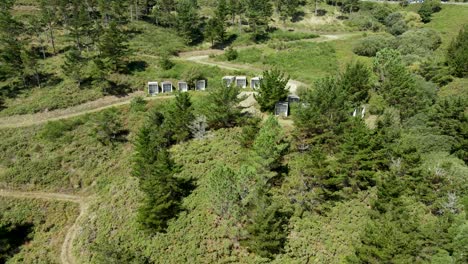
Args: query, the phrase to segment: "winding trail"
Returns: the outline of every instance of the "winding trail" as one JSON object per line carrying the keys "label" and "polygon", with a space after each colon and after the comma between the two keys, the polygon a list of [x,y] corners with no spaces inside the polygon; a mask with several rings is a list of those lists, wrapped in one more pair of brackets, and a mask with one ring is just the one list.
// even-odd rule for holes
{"label": "winding trail", "polygon": [[76,236],[78,229],[78,223],[80,219],[84,217],[87,213],[89,206],[89,198],[80,196],[58,193],[36,192],[27,192],[10,190],[6,190],[0,189],[0,197],[6,197],[22,199],[35,199],[55,201],[69,202],[78,204],[80,209],[80,213],[73,224],[68,230],[65,236],[64,242],[61,247],[60,258],[63,264],[73,264],[77,263],[72,251],[73,246],[73,242]]}

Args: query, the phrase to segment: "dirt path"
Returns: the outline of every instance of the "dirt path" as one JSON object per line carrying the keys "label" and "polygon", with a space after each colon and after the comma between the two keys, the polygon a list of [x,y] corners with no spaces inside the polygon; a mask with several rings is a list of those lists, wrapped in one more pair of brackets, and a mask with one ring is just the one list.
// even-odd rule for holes
{"label": "dirt path", "polygon": [[33,114],[19,115],[0,117],[0,128],[14,128],[23,127],[45,123],[49,121],[53,121],[71,118],[78,116],[101,111],[113,107],[129,104],[134,97],[141,96],[146,100],[163,100],[174,96],[168,96],[146,97],[146,92],[138,91],[122,97],[112,96],[107,96],[94,101],[89,102],[79,105],[63,109],[59,109],[47,112],[41,112]]}
{"label": "dirt path", "polygon": [[84,217],[87,213],[89,206],[87,198],[80,196],[57,193],[35,192],[26,192],[7,190],[0,190],[0,196],[5,197],[17,198],[22,199],[36,199],[67,202],[77,203],[80,209],[80,213],[73,224],[68,230],[61,248],[60,258],[63,264],[73,264],[77,263],[73,254],[72,250],[73,246],[73,242],[76,236],[78,229],[78,223],[80,219]]}

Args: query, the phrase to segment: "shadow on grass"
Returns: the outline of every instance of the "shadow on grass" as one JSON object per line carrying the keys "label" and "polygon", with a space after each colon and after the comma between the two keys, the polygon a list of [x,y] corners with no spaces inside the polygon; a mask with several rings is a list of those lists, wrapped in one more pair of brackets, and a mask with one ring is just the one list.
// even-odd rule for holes
{"label": "shadow on grass", "polygon": [[33,229],[34,225],[30,223],[25,223],[19,224],[0,225],[0,263],[6,263],[7,260],[16,254],[20,251],[20,247],[26,243],[31,240],[31,234],[33,233]]}

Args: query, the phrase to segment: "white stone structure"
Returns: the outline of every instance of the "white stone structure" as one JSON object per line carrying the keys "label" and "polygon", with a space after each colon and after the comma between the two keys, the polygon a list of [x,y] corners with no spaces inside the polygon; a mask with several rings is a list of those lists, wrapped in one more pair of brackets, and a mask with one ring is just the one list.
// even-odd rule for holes
{"label": "white stone structure", "polygon": [[148,93],[150,96],[154,96],[158,94],[159,92],[159,87],[158,82],[148,82]]}
{"label": "white stone structure", "polygon": [[181,92],[187,92],[188,90],[188,85],[187,83],[183,81],[179,81],[178,84],[178,90]]}
{"label": "white stone structure", "polygon": [[225,76],[222,78],[223,82],[223,83],[226,87],[230,87],[232,83],[234,83],[236,79],[236,77],[234,76]]}
{"label": "white stone structure", "polygon": [[251,77],[250,84],[250,88],[254,89],[258,89],[260,86],[261,78],[259,77],[253,77],[252,79]]}
{"label": "white stone structure", "polygon": [[201,91],[205,91],[206,87],[206,80],[197,80],[195,84],[196,85],[195,89],[196,87],[196,90]]}
{"label": "white stone structure", "polygon": [[173,91],[173,86],[171,82],[169,81],[164,81],[166,82],[161,83],[162,93],[172,93]]}
{"label": "white stone structure", "polygon": [[234,79],[236,80],[236,85],[241,88],[246,88],[247,86],[247,77],[245,76],[238,76]]}
{"label": "white stone structure", "polygon": [[275,106],[275,115],[278,116],[282,116],[287,117],[289,114],[289,103],[287,102],[277,102]]}

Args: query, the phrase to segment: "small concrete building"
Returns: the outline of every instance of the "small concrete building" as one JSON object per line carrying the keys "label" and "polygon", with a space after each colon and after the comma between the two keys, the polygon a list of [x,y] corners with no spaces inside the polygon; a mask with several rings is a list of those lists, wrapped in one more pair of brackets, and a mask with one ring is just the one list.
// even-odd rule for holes
{"label": "small concrete building", "polygon": [[275,106],[275,115],[278,116],[282,116],[287,117],[289,114],[289,104],[288,102],[280,101],[281,102],[277,102]]}
{"label": "small concrete building", "polygon": [[154,96],[158,94],[159,92],[159,87],[158,82],[148,82],[148,93],[150,96]]}
{"label": "small concrete building", "polygon": [[188,90],[188,85],[187,83],[183,81],[179,81],[178,84],[178,90],[181,92],[187,92]]}
{"label": "small concrete building", "polygon": [[222,78],[223,82],[223,83],[226,87],[230,87],[232,83],[234,83],[236,79],[236,77],[234,76],[225,76]]}
{"label": "small concrete building", "polygon": [[258,89],[260,86],[261,78],[259,77],[253,77],[252,79],[251,77],[250,84],[250,88],[254,89]]}
{"label": "small concrete building", "polygon": [[247,86],[247,80],[246,76],[237,76],[236,79],[236,85],[241,88],[246,88]]}
{"label": "small concrete building", "polygon": [[171,82],[170,81],[166,81],[161,84],[162,89],[162,93],[172,93],[173,91],[173,86]]}
{"label": "small concrete building", "polygon": [[201,91],[205,91],[206,87],[206,80],[197,80],[195,84],[196,84],[196,90]]}
{"label": "small concrete building", "polygon": [[294,103],[299,103],[300,101],[300,97],[296,95],[289,95],[287,99],[289,104]]}

